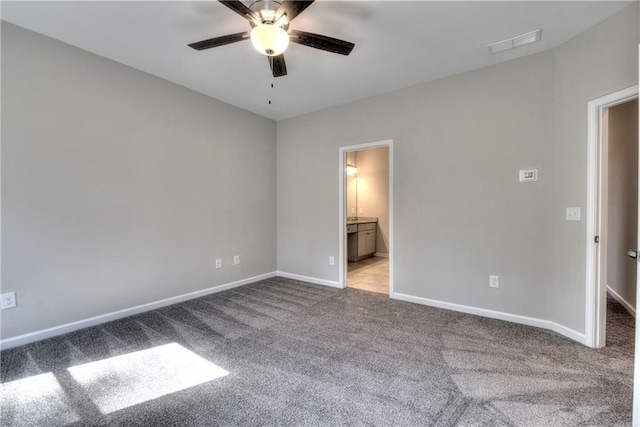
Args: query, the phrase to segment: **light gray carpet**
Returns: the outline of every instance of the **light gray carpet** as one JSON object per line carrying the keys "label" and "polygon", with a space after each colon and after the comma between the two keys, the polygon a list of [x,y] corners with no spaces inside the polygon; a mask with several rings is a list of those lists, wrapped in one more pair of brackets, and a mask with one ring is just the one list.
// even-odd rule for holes
{"label": "light gray carpet", "polygon": [[450,426],[465,425],[510,426],[599,426],[630,425],[632,401],[633,320],[618,304],[610,302],[609,346],[602,350],[592,350],[545,330],[391,300],[384,295],[352,289],[337,290],[280,278],[264,281],[3,352],[1,356],[1,422],[3,426],[21,425],[354,425]]}

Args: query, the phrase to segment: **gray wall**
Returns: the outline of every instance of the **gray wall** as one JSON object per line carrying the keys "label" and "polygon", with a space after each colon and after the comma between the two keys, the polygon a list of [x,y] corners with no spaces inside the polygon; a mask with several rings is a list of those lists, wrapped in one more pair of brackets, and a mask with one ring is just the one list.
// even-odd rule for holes
{"label": "gray wall", "polygon": [[[288,166],[278,168],[278,270],[337,282],[338,269],[326,263],[326,255],[338,255],[338,147],[366,142],[394,138],[395,292],[555,321],[579,332],[584,332],[585,281],[585,222],[569,223],[564,220],[565,206],[586,206],[586,109],[588,100],[637,83],[638,11],[637,3],[552,51],[416,86],[326,110],[278,122],[278,164]],[[518,183],[518,169],[538,168],[539,180],[533,183]],[[500,289],[488,288],[488,275],[500,275]],[[295,159],[310,159],[314,162],[298,163]]]}
{"label": "gray wall", "polygon": [[[586,226],[584,219],[586,204],[587,149],[587,103],[591,100],[633,85],[638,83],[639,10],[637,2],[622,11],[583,33],[554,50],[554,80],[555,142],[553,150],[554,160],[553,241],[553,275],[552,320],[580,332],[585,332]],[[578,206],[582,208],[583,222],[565,222],[565,207]]]}
{"label": "gray wall", "polygon": [[[2,338],[6,338],[266,273],[276,271],[275,193],[276,123],[122,65],[3,22],[2,35],[2,291],[17,291],[18,308],[2,311]],[[224,267],[216,271],[212,259],[224,257]],[[232,255],[241,254],[241,265],[232,267]]]}
{"label": "gray wall", "polygon": [[637,263],[627,256],[627,250],[637,247],[638,197],[638,99],[608,109],[608,133],[607,138],[608,144],[608,216],[607,239],[607,259],[606,263],[607,277],[607,285],[630,306],[636,308],[636,275]]}
{"label": "gray wall", "polygon": [[[280,271],[338,281],[337,266],[328,266],[325,256],[338,254],[338,159],[339,146],[394,138],[395,291],[416,296],[545,318],[549,317],[550,251],[552,132],[553,58],[550,52],[432,82],[296,118],[278,122],[278,164],[288,166],[278,168],[278,265]],[[518,169],[537,166],[541,175],[538,183],[518,183]],[[498,290],[488,288],[489,274],[500,274],[503,286]],[[314,162],[298,163],[294,159],[314,158]],[[295,204],[296,210],[284,209]]]}

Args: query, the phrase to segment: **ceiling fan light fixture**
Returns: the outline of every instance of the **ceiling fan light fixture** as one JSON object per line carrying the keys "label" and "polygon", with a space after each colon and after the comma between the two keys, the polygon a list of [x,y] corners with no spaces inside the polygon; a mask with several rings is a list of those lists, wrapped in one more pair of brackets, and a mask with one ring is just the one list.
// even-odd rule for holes
{"label": "ceiling fan light fixture", "polygon": [[264,55],[271,56],[281,55],[287,48],[289,44],[289,35],[284,29],[276,25],[268,23],[264,23],[253,28],[250,35],[252,43],[257,51]]}

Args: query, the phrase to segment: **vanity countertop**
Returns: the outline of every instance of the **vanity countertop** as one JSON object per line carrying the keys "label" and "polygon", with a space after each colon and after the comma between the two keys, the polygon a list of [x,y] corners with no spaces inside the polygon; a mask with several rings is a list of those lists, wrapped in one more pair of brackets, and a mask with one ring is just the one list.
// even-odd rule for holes
{"label": "vanity countertop", "polygon": [[376,217],[359,217],[355,218],[351,217],[347,217],[347,225],[358,224],[369,223],[378,222],[378,218]]}

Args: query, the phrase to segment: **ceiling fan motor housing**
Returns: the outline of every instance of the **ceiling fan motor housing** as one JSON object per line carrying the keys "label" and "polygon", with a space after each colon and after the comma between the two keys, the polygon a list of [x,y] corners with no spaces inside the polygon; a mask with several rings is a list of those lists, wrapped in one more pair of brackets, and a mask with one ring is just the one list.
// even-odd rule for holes
{"label": "ceiling fan motor housing", "polygon": [[[263,24],[274,24],[276,21],[276,13],[281,3],[273,0],[258,0],[251,4],[249,8],[255,12],[260,16],[261,22]],[[288,25],[288,22],[277,23],[284,28],[284,25],[279,24],[284,24]]]}

